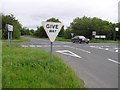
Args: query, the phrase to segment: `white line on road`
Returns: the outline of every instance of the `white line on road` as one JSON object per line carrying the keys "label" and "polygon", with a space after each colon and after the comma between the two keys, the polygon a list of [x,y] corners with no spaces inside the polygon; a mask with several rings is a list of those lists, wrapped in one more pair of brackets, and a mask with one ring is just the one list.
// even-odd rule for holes
{"label": "white line on road", "polygon": [[[94,48],[104,50],[108,51],[113,52],[119,53],[118,49],[120,48],[108,48],[111,46],[100,46],[102,47],[96,46],[91,46],[89,47]],[[115,50],[114,51],[114,49],[115,49]]]}
{"label": "white line on road", "polygon": [[69,46],[69,48],[75,49],[85,52],[90,53],[92,52],[89,52],[89,51],[78,48],[72,47]]}
{"label": "white line on road", "polygon": [[40,45],[35,45],[38,47],[43,47]]}
{"label": "white line on road", "polygon": [[20,45],[23,47],[29,47],[26,45]]}
{"label": "white line on road", "polygon": [[109,48],[105,48],[105,50],[109,50]]}
{"label": "white line on road", "polygon": [[107,59],[110,61],[115,63],[120,64],[120,63],[114,60],[110,59]]}
{"label": "white line on road", "polygon": [[65,45],[62,47],[71,47],[66,45]]}
{"label": "white line on road", "polygon": [[80,50],[85,52],[90,53],[92,52],[89,52],[89,51],[78,48],[75,49]]}
{"label": "white line on road", "polygon": [[35,45],[30,45],[30,47],[35,47]]}
{"label": "white line on road", "polygon": [[72,42],[61,42],[63,44],[70,43]]}
{"label": "white line on road", "polygon": [[56,47],[62,47],[60,45],[56,45]]}
{"label": "white line on road", "polygon": [[115,52],[118,52],[118,50],[115,50]]}
{"label": "white line on road", "polygon": [[89,46],[92,47],[96,47],[94,46]]}
{"label": "white line on road", "polygon": [[116,49],[120,49],[118,48],[113,48]]}
{"label": "white line on road", "polygon": [[104,49],[104,48],[97,46],[93,47],[99,49]]}
{"label": "white line on road", "polygon": [[109,48],[111,46],[100,46],[104,48]]}
{"label": "white line on road", "polygon": [[58,51],[55,51],[62,54],[71,56],[79,58],[83,58],[82,57],[68,50],[62,50]]}
{"label": "white line on road", "polygon": [[43,45],[43,47],[50,47],[47,45]]}

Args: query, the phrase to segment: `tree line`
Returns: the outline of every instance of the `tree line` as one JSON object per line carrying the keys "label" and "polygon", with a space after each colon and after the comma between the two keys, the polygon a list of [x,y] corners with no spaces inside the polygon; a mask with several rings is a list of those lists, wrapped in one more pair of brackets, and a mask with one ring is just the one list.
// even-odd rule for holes
{"label": "tree line", "polygon": [[3,15],[2,13],[2,39],[7,39],[8,38],[8,34],[7,25],[8,24],[12,25],[14,27],[13,30],[13,39],[20,39],[20,36],[23,35],[33,35],[34,34],[34,30],[33,29],[31,30],[25,27],[22,27],[22,23],[21,25],[20,22],[13,16],[15,15],[10,14],[12,15]]}
{"label": "tree line", "polygon": [[3,15],[2,16],[2,37],[3,39],[7,39],[8,35],[8,33],[6,25],[7,24],[13,25],[14,29],[13,27],[13,38],[15,39],[19,39],[21,34],[20,31],[22,28],[22,27],[18,20],[17,21],[13,15],[5,15],[7,16]]}
{"label": "tree line", "polygon": [[[115,31],[115,28],[118,27],[120,28],[120,23],[113,23],[100,19],[96,17],[92,18],[84,16],[85,17],[80,18],[78,17],[73,20],[73,21],[67,29],[63,29],[65,28],[63,26],[58,36],[61,37],[68,39],[71,39],[72,38],[71,33],[75,34],[74,35],[74,36],[79,35],[81,35],[86,37],[90,39],[94,38],[93,37],[92,33],[94,32],[92,31],[96,31],[96,35],[105,35],[107,40],[114,40],[116,35],[116,39],[120,39],[120,29],[119,31]],[[43,26],[37,27],[37,30],[36,30],[34,35],[41,38],[46,38],[47,36],[44,30]],[[46,21],[57,22],[62,22],[58,19],[52,18],[51,18]]]}
{"label": "tree line", "polygon": [[[58,36],[61,37],[68,39],[71,39],[72,38],[71,33],[75,34],[74,35],[74,36],[79,35],[85,36],[86,37],[90,39],[94,38],[93,37],[92,32],[95,31],[96,31],[97,36],[98,35],[106,35],[106,39],[110,40],[114,40],[115,38],[115,34],[117,39],[120,39],[120,29],[119,31],[115,31],[115,28],[118,27],[120,28],[120,23],[114,23],[103,20],[96,17],[91,18],[89,17],[83,16],[85,17],[80,18],[78,17],[73,20],[73,22],[71,22],[69,27],[66,28],[68,29],[64,29],[64,25],[61,30],[62,31],[60,31]],[[12,15],[2,15],[2,37],[3,39],[7,39],[7,35],[6,24],[10,24],[13,25],[14,28],[13,33],[13,39],[19,39],[21,35],[30,35],[35,36],[41,38],[47,38],[47,34],[46,34],[44,29],[43,26],[39,26],[38,25],[37,30],[30,29],[25,27],[22,27],[22,23],[21,25],[18,20]],[[55,18],[51,18],[45,21],[52,22],[62,22],[58,19]]]}

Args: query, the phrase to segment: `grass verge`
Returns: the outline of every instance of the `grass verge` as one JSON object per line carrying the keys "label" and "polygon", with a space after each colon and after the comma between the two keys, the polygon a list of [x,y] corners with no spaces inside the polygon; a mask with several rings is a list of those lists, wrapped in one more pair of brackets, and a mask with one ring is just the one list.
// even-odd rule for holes
{"label": "grass verge", "polygon": [[3,54],[2,52],[3,58],[3,77],[2,82],[3,88],[83,88],[84,84],[83,81],[78,78],[72,70],[68,66],[64,64],[63,60],[59,58],[55,55],[53,56],[53,60],[51,63],[49,60],[49,53],[42,50],[35,49],[31,48],[23,48],[19,46],[11,46],[11,47],[4,45],[3,48]]}
{"label": "grass verge", "polygon": [[[28,40],[24,38],[19,38],[21,39],[13,39],[12,42],[27,42]],[[9,42],[9,40],[2,40],[2,42]]]}
{"label": "grass verge", "polygon": [[[63,37],[56,37],[56,41],[62,41],[67,42],[71,42],[71,39],[66,39]],[[39,37],[33,36],[26,36],[28,37],[37,38]],[[49,38],[40,38],[42,39],[49,40]]]}
{"label": "grass verge", "polygon": [[63,37],[57,37],[56,40],[59,41],[70,42],[71,42],[71,39],[66,39]]}

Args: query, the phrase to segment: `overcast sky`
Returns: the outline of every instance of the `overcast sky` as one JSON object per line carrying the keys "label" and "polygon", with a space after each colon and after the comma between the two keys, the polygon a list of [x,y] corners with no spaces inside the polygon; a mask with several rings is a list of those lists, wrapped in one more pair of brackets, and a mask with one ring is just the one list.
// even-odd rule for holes
{"label": "overcast sky", "polygon": [[55,17],[53,18],[58,18],[65,26],[69,26],[72,21],[77,17],[81,17],[85,16],[90,17],[97,17],[110,22],[118,22],[118,4],[119,0],[0,0],[0,1],[2,5],[2,13],[6,15],[7,14],[13,14],[19,21],[23,26],[24,27],[33,28],[37,28],[35,27],[40,26],[42,21],[45,21],[50,18]]}

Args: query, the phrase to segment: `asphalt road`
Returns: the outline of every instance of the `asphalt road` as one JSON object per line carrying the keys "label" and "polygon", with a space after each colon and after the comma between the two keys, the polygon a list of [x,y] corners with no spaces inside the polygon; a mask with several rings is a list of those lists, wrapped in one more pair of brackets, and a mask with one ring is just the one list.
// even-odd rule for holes
{"label": "asphalt road", "polygon": [[[55,41],[53,47],[53,52],[57,54],[64,59],[65,63],[72,67],[73,69],[79,77],[83,80],[84,80],[86,87],[91,88],[118,88],[118,65],[120,65],[120,63],[118,60],[118,51],[119,49],[117,44],[113,44],[109,43],[105,44],[106,43],[97,43],[81,44],[69,42],[65,42]],[[50,42],[49,40],[45,40],[34,38],[28,38],[29,40],[29,42],[26,42],[20,43],[22,47],[41,48],[50,51]]]}

